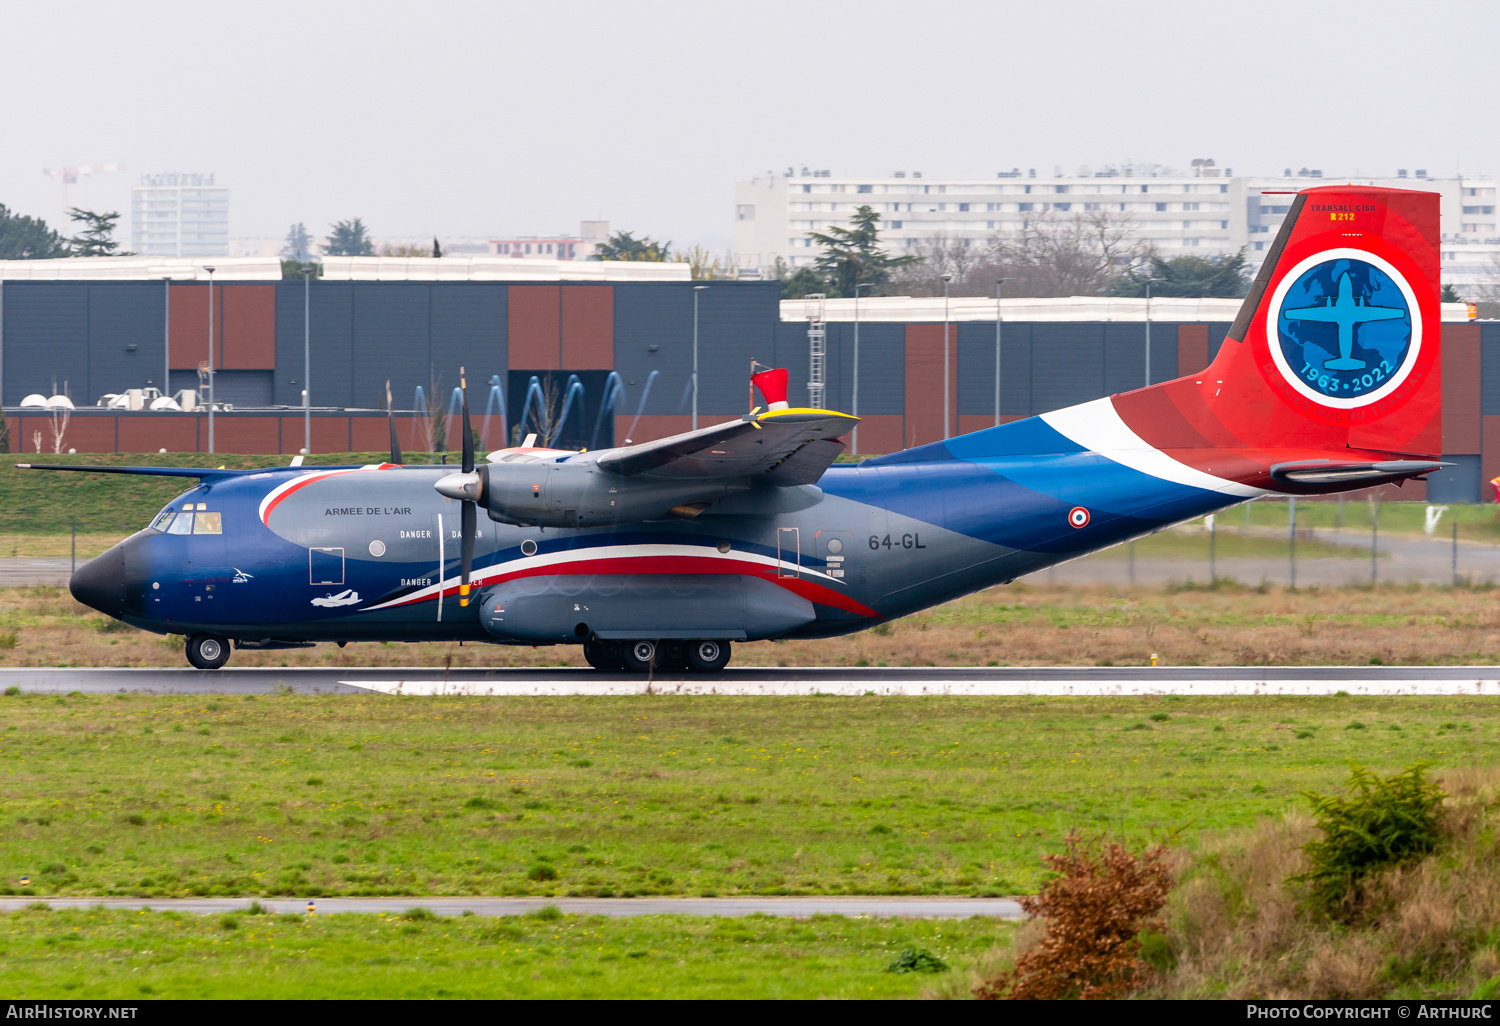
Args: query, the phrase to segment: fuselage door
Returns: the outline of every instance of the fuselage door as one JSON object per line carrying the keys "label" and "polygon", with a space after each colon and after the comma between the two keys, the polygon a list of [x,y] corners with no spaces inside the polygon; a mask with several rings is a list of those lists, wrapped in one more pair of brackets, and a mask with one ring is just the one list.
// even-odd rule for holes
{"label": "fuselage door", "polygon": [[800,576],[800,528],[777,528],[777,538],[778,560],[777,577],[796,578]]}
{"label": "fuselage door", "polygon": [[334,585],[343,587],[345,578],[345,551],[343,547],[311,547],[309,551],[309,585],[314,586]]}

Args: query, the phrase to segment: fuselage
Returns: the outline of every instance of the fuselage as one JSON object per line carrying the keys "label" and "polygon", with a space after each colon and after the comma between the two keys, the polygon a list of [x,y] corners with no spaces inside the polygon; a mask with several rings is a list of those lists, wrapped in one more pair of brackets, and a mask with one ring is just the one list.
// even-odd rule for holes
{"label": "fuselage", "polygon": [[[475,592],[523,578],[565,577],[586,591],[591,579],[616,581],[636,575],[740,575],[759,578],[810,602],[817,616],[780,636],[830,636],[851,632],[1239,502],[1261,491],[1174,465],[1179,473],[1141,466],[1141,454],[1100,451],[1069,436],[1069,426],[1103,412],[1090,404],[1044,418],[1034,418],[854,465],[835,465],[813,486],[750,489],[714,503],[699,515],[579,530],[521,527],[478,519],[473,576]],[[174,500],[155,522],[79,570],[72,587],[81,600],[147,630],[184,635],[205,632],[252,641],[461,640],[537,643],[534,637],[509,638],[482,623],[479,601],[459,604],[460,503],[437,494],[432,485],[453,468],[380,466],[359,468],[289,468],[208,480]]]}

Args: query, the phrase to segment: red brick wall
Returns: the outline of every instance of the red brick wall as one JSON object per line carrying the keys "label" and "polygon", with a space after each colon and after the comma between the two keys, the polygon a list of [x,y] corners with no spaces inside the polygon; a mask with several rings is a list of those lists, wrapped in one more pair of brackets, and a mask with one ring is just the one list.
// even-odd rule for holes
{"label": "red brick wall", "polygon": [[1481,408],[1480,329],[1478,325],[1459,324],[1442,326],[1442,368],[1443,430],[1442,453],[1447,454],[1475,454],[1481,452]]}
{"label": "red brick wall", "polygon": [[221,366],[227,369],[275,369],[275,285],[234,285],[221,287],[215,301],[224,305],[221,317],[216,309],[216,319],[222,328]]}
{"label": "red brick wall", "polygon": [[560,369],[560,286],[525,286],[513,285],[508,288],[508,367],[519,370],[547,370]]}
{"label": "red brick wall", "polygon": [[902,448],[903,416],[898,414],[866,415],[861,417],[859,427],[859,447],[861,455],[879,455],[898,451]]}
{"label": "red brick wall", "polygon": [[[904,447],[943,440],[943,325],[909,324],[906,328],[905,367],[905,402]],[[950,325],[948,341],[949,371],[949,429],[957,434],[958,423],[957,410],[958,389],[957,327]]]}
{"label": "red brick wall", "polygon": [[1178,377],[1197,373],[1208,367],[1208,326],[1199,324],[1180,324],[1178,328]]}
{"label": "red brick wall", "polygon": [[[613,287],[597,285],[569,285],[561,287],[561,367],[568,370],[613,370]],[[515,362],[515,351],[512,343],[511,365],[522,367]]]}

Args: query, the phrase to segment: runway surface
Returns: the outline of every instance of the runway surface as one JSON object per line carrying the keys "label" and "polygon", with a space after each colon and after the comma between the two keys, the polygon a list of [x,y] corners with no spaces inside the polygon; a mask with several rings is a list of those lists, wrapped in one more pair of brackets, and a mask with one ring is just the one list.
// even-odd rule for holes
{"label": "runway surface", "polygon": [[[566,914],[620,916],[680,914],[704,916],[743,916],[755,914],[800,918],[821,914],[868,917],[961,918],[984,916],[1006,919],[1025,918],[1019,903],[1009,899],[957,897],[851,897],[613,898],[445,897],[347,897],[314,899],[316,914],[355,913],[398,914],[418,906],[440,915],[457,916],[467,911],[480,916],[523,915],[550,903]],[[252,899],[226,898],[148,899],[117,898],[10,898],[0,899],[0,910],[12,911],[40,901],[54,908],[108,907],[204,914],[220,914],[248,908]],[[267,912],[307,914],[307,899],[258,899]]]}
{"label": "runway surface", "polygon": [[413,696],[616,696],[639,695],[801,696],[924,695],[979,696],[1056,695],[1060,696],[1201,695],[1327,695],[1342,691],[1355,695],[1447,695],[1500,696],[1500,667],[1251,667],[741,668],[707,676],[662,673],[649,681],[639,676],[574,668],[470,669],[416,668],[227,668],[215,671],[174,668],[0,669],[0,690],[14,686],[24,693],[272,694],[281,691],[303,694],[383,694]]}

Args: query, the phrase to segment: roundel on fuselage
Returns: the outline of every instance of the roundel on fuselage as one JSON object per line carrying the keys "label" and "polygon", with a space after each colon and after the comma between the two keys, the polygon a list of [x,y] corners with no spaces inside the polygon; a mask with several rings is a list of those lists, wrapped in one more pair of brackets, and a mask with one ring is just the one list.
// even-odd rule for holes
{"label": "roundel on fuselage", "polygon": [[1277,369],[1298,392],[1321,405],[1347,409],[1368,405],[1391,393],[1411,371],[1421,348],[1421,319],[1415,294],[1402,274],[1388,262],[1366,251],[1347,249],[1320,252],[1298,263],[1282,278],[1273,295],[1267,325],[1268,342]]}

